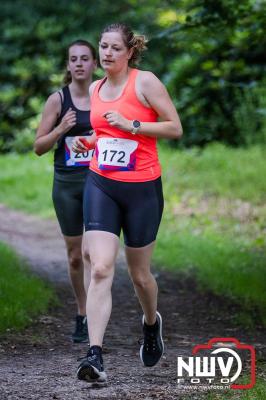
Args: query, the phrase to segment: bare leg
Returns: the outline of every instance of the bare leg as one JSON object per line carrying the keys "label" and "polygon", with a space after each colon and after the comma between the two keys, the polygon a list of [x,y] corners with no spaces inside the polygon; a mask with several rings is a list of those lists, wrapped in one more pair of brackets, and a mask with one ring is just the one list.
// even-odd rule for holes
{"label": "bare leg", "polygon": [[145,316],[145,320],[148,325],[153,325],[156,321],[157,300],[158,290],[157,283],[150,270],[150,264],[152,253],[154,246],[155,242],[154,242],[144,247],[138,248],[127,247],[125,248],[128,265],[128,270],[134,286],[135,291],[137,295],[143,310]]}
{"label": "bare leg", "polygon": [[81,250],[82,242],[82,236],[64,236],[65,241],[66,245],[69,264],[69,275],[73,290],[76,299],[77,307],[77,313],[80,315],[86,315],[86,294],[84,286],[84,270],[82,256],[82,248]]}
{"label": "bare leg", "polygon": [[106,327],[110,317],[112,305],[111,287],[113,281],[115,262],[119,247],[119,238],[115,235],[111,233],[103,231],[89,231],[84,233],[84,258],[91,261],[91,279],[89,288],[87,294],[87,315],[89,332],[90,346],[102,346],[103,339]]}
{"label": "bare leg", "polygon": [[84,281],[85,293],[87,294],[89,288],[91,277],[91,264],[89,254],[87,254],[86,258],[84,255],[84,237],[83,235],[82,244],[82,252],[83,258],[82,256],[84,267]]}

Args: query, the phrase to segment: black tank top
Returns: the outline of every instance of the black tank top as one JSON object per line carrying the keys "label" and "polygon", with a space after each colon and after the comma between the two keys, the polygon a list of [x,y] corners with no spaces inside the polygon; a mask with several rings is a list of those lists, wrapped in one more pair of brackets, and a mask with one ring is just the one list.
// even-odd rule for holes
{"label": "black tank top", "polygon": [[57,142],[57,146],[54,153],[54,167],[56,172],[61,174],[76,173],[83,171],[88,170],[88,166],[66,166],[66,157],[65,140],[67,137],[82,136],[88,136],[92,134],[92,127],[90,121],[90,111],[83,111],[76,108],[72,101],[70,91],[68,85],[62,88],[64,98],[62,102],[62,97],[59,91],[59,94],[61,98],[61,111],[60,115],[57,120],[55,126],[59,125],[62,119],[70,107],[76,112],[76,119],[77,121],[75,126],[71,128],[68,132],[61,136]]}

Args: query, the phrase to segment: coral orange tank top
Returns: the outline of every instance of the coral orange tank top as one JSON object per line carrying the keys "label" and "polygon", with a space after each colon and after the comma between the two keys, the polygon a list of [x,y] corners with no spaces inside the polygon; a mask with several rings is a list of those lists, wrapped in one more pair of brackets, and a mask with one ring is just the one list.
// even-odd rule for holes
{"label": "coral orange tank top", "polygon": [[161,174],[161,167],[158,159],[157,144],[156,138],[138,134],[134,135],[129,132],[123,131],[116,127],[110,126],[103,116],[107,111],[117,111],[128,120],[138,120],[142,122],[156,122],[158,117],[157,113],[152,109],[142,104],[136,96],[135,87],[135,82],[138,70],[131,68],[127,82],[120,97],[111,101],[105,101],[100,98],[100,88],[104,83],[106,78],[98,82],[94,90],[91,100],[91,124],[96,133],[97,138],[94,156],[90,164],[90,169],[99,174],[108,178],[120,181],[133,182],[140,182],[154,180],[158,178]]}

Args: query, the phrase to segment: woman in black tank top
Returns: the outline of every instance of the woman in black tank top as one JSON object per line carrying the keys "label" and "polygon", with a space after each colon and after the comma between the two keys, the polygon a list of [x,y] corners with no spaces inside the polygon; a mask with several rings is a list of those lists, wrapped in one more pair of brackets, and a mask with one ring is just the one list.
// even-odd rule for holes
{"label": "woman in black tank top", "polygon": [[34,146],[35,153],[39,156],[46,153],[55,146],[54,159],[54,179],[52,196],[57,217],[66,244],[69,266],[69,274],[77,305],[76,328],[72,336],[73,342],[80,342],[87,341],[88,337],[86,314],[86,292],[84,288],[88,286],[90,277],[84,275],[84,270],[89,271],[89,267],[84,269],[81,252],[83,229],[83,210],[82,206],[84,185],[90,160],[93,150],[77,154],[72,151],[72,141],[77,136],[89,137],[93,135],[90,118],[89,86],[92,80],[92,75],[96,65],[96,52],[94,48],[88,41],[78,40],[69,45],[67,52],[67,71],[64,79],[65,87],[49,96],[44,108],[41,121],[38,129]]}

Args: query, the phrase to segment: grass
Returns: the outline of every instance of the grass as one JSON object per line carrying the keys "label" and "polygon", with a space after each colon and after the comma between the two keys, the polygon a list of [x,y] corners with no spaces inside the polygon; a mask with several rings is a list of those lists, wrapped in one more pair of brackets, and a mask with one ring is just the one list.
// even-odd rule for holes
{"label": "grass", "polygon": [[31,153],[24,155],[14,154],[2,155],[0,157],[0,202],[5,204],[12,208],[21,210],[28,213],[36,214],[42,217],[51,217],[55,216],[53,208],[51,196],[52,180],[53,176],[52,155],[49,154],[39,157]]}
{"label": "grass", "polygon": [[166,192],[169,187],[178,189],[179,196],[187,191],[192,192],[196,195],[214,195],[231,199],[240,199],[250,201],[256,203],[261,203],[265,198],[266,183],[265,182],[266,169],[265,156],[265,147],[261,146],[254,146],[247,148],[230,148],[218,143],[214,143],[203,149],[195,148],[183,151],[176,151],[165,146],[161,146],[160,151],[160,157],[163,167]]}
{"label": "grass", "polygon": [[[228,399],[236,400],[262,400],[266,398],[266,393],[265,380],[262,378],[257,378],[255,386],[251,389],[245,390],[236,390],[232,389],[228,390],[218,390],[214,391],[214,390],[207,392],[203,394],[197,394],[197,400],[230,400]],[[189,400],[195,398],[192,391],[191,395],[183,397],[184,400]]]}
{"label": "grass", "polygon": [[[244,304],[246,308],[257,307],[263,319],[266,300],[264,265],[266,265],[266,241],[265,237],[266,215],[265,197],[266,189],[266,176],[265,147],[259,146],[233,149],[220,144],[213,144],[203,149],[175,150],[161,143],[159,150],[163,169],[163,178],[165,201],[165,210],[154,255],[154,262],[158,266],[195,274],[200,284],[216,293],[224,295]],[[37,214],[42,217],[54,216],[51,198],[52,178],[52,158],[51,154],[39,158],[33,154],[25,155],[10,155],[0,156],[0,182],[1,188],[0,201],[11,207],[20,209],[29,213]],[[248,325],[252,323],[247,313],[239,317]]]}
{"label": "grass", "polygon": [[[263,154],[263,149],[257,146],[246,149],[231,149],[219,144],[214,144],[202,150],[194,149],[182,152],[163,147],[160,154],[163,166],[163,174],[165,201],[165,208],[154,256],[154,262],[158,265],[176,270],[195,274],[200,284],[218,294],[225,295],[229,298],[241,303],[248,309],[254,307],[258,308],[263,323],[266,324],[265,312],[266,306],[265,276],[266,254],[265,226],[266,220],[265,196],[266,190],[266,164]],[[252,320],[244,313],[240,318],[245,325],[252,325]]]}
{"label": "grass", "polygon": [[29,324],[33,318],[46,311],[51,301],[55,300],[53,292],[44,282],[30,273],[26,266],[10,248],[1,242],[0,243],[0,259],[1,257],[0,270],[1,277],[0,284],[0,307],[1,311],[0,316],[0,333],[4,333],[8,329],[19,329],[23,328]]}
{"label": "grass", "polygon": [[226,399],[239,400],[261,400],[266,398],[266,394],[265,379],[258,377],[260,378],[257,378],[255,386],[251,389],[245,390],[235,390],[231,389],[220,393],[208,393],[204,398],[204,399],[209,400],[222,400]]}
{"label": "grass", "polygon": [[[231,298],[237,301],[241,301],[247,308],[251,306],[259,306],[262,315],[266,306],[265,285],[265,265],[266,259],[265,254],[260,253],[229,240],[221,236],[213,234],[195,235],[188,231],[174,231],[174,227],[170,229],[168,224],[161,230],[155,253],[155,260],[158,265],[165,266],[196,274],[203,287],[210,288],[214,293],[226,295]],[[166,233],[166,227],[168,227],[168,231]]]}
{"label": "grass", "polygon": [[[222,390],[216,389],[211,389],[207,390],[202,394],[198,393],[197,398],[199,400],[232,400],[259,400],[266,399],[266,395],[265,376],[266,369],[265,362],[257,362],[256,369],[256,381],[254,387],[250,389],[226,389]],[[236,384],[250,384],[250,371],[247,376],[247,373],[245,373],[239,378],[237,379]],[[184,400],[194,399],[193,392],[189,396],[185,395]]]}

